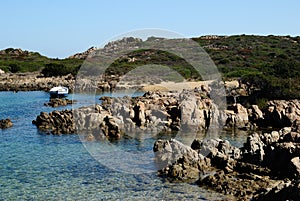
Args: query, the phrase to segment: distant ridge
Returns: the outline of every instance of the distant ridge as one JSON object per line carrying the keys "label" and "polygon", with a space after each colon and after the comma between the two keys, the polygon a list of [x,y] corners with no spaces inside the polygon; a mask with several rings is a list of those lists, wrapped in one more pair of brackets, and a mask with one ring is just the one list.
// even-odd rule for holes
{"label": "distant ridge", "polygon": [[90,54],[96,50],[98,49],[95,47],[90,47],[89,49],[81,53],[77,53],[68,57],[70,59],[84,59]]}

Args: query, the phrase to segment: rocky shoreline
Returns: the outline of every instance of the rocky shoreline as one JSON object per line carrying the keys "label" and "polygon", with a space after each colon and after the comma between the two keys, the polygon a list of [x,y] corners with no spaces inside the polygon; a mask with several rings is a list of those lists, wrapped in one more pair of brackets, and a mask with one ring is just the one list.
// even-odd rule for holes
{"label": "rocky shoreline", "polygon": [[68,87],[71,91],[74,89],[75,80],[73,76],[71,75],[56,77],[44,77],[39,73],[6,73],[4,74],[0,74],[0,91],[49,91],[52,87],[59,86],[59,85]]}
{"label": "rocky shoreline", "polygon": [[[271,200],[275,198],[278,200],[297,200],[300,195],[300,185],[299,181],[300,171],[299,153],[300,149],[298,138],[300,133],[291,132],[291,128],[285,128],[274,134],[273,132],[261,135],[254,133],[249,136],[243,147],[239,148],[232,146],[228,141],[220,139],[205,139],[203,140],[195,139],[190,147],[181,143],[176,140],[157,140],[153,148],[156,156],[157,163],[163,164],[164,168],[159,171],[159,174],[172,180],[187,181],[196,181],[198,185],[209,187],[217,191],[226,195],[232,195],[240,200]],[[271,136],[272,142],[266,140]]]}
{"label": "rocky shoreline", "polygon": [[227,195],[231,195],[240,200],[271,200],[275,197],[281,200],[296,200],[300,195],[300,187],[299,183],[300,173],[300,135],[299,125],[300,115],[299,100],[286,101],[282,100],[269,101],[264,108],[260,108],[256,105],[252,105],[247,108],[238,103],[232,104],[225,110],[220,110],[210,98],[210,89],[203,86],[190,90],[185,90],[181,92],[147,92],[141,97],[130,98],[125,96],[121,98],[101,97],[102,103],[73,110],[54,111],[49,113],[42,112],[33,122],[38,128],[52,134],[69,134],[76,133],[84,135],[84,139],[93,141],[98,140],[116,140],[129,133],[156,135],[160,133],[166,134],[176,132],[194,132],[195,136],[197,132],[207,132],[212,125],[222,124],[227,129],[237,129],[246,130],[250,133],[243,147],[239,148],[232,145],[228,141],[210,136],[204,139],[195,139],[190,145],[186,145],[176,140],[160,140],[156,141],[153,148],[160,175],[174,181],[192,181],[201,186],[205,186]]}
{"label": "rocky shoreline", "polygon": [[125,83],[118,83],[120,77],[111,76],[92,78],[88,77],[76,79],[76,77],[70,74],[65,76],[49,77],[45,77],[40,73],[34,72],[32,73],[6,73],[0,74],[0,91],[48,91],[52,88],[58,86],[64,86],[69,88],[69,92],[74,92],[76,87],[76,92],[80,92],[90,90],[94,90],[98,92],[109,92],[113,90],[124,90],[134,88],[141,88],[145,85],[139,85],[135,83],[131,84]]}

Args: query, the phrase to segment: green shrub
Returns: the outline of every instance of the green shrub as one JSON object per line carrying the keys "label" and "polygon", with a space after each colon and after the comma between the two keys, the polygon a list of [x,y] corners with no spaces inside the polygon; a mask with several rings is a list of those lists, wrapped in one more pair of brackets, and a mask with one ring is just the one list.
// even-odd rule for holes
{"label": "green shrub", "polygon": [[14,62],[13,64],[9,64],[9,71],[13,73],[19,72],[21,68],[19,68],[21,67],[16,64]]}
{"label": "green shrub", "polygon": [[268,99],[264,98],[260,98],[256,100],[256,105],[261,109],[263,109],[267,107],[268,103]]}
{"label": "green shrub", "polygon": [[68,68],[64,65],[62,64],[52,63],[48,63],[50,64],[46,64],[44,69],[43,69],[41,73],[46,77],[57,76],[63,76],[69,74],[76,74],[76,70],[78,69],[72,68]]}

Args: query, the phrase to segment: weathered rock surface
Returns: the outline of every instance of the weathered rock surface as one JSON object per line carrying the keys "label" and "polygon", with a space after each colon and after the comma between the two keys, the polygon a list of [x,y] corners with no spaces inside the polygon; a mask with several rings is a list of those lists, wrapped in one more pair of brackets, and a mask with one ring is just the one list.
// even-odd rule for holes
{"label": "weathered rock surface", "polygon": [[226,112],[227,118],[225,126],[228,128],[236,128],[240,129],[249,130],[257,128],[268,128],[281,129],[285,127],[292,127],[293,131],[300,132],[300,109],[299,104],[300,104],[299,100],[288,100],[290,101],[282,100],[274,100],[268,102],[266,108],[261,109],[256,105],[252,105],[247,109],[242,105],[238,103],[232,105],[227,108]]}
{"label": "weathered rock surface", "polygon": [[46,131],[49,133],[56,134],[70,134],[75,132],[75,127],[73,118],[73,114],[71,110],[65,110],[59,111],[55,110],[55,111],[49,113],[43,112],[41,112],[39,116],[38,115],[35,121],[34,119],[32,123],[36,125],[39,129]]}
{"label": "weathered rock surface", "polygon": [[198,179],[200,171],[197,165],[200,165],[199,160],[198,153],[194,150],[187,146],[176,140],[164,141],[166,140],[159,140],[154,143],[153,151],[155,152],[157,169],[161,169],[161,174],[166,174],[167,176],[181,180]]}
{"label": "weathered rock surface", "polygon": [[53,107],[64,106],[69,105],[74,103],[74,100],[71,100],[63,98],[64,99],[58,98],[52,98],[48,101],[50,102],[48,102],[43,105]]}
{"label": "weathered rock surface", "polygon": [[288,127],[292,126],[294,131],[296,131],[300,132],[300,101],[298,100],[288,100],[290,101],[282,100],[274,100],[268,102],[268,105],[264,112],[264,120],[263,124],[266,124],[263,126],[269,126],[275,128],[279,128]]}
{"label": "weathered rock surface", "polygon": [[10,73],[11,74],[0,74],[0,91],[48,91],[53,87],[61,85],[69,88],[70,92],[74,90],[75,78],[71,75],[62,76],[58,77],[43,77],[38,73],[18,73],[14,74]]}
{"label": "weathered rock surface", "polygon": [[270,189],[265,193],[263,193],[256,198],[255,200],[260,201],[264,201],[283,200],[299,200],[300,194],[300,185],[299,180],[297,181],[282,181],[275,183],[278,184],[274,187]]}
{"label": "weathered rock surface", "polygon": [[[175,180],[197,180],[199,185],[205,185],[225,194],[230,194],[242,200],[263,200],[264,196],[278,195],[286,199],[292,199],[297,195],[299,188],[297,181],[300,177],[300,135],[297,131],[299,112],[296,104],[285,104],[285,102],[276,102],[277,106],[273,107],[275,103],[271,102],[266,110],[260,110],[255,104],[247,109],[240,104],[235,104],[227,109],[225,117],[209,97],[209,91],[199,88],[192,91],[174,92],[146,92],[143,97],[132,98],[128,97],[119,98],[101,97],[102,104],[80,108],[73,111],[54,111],[50,113],[41,113],[34,122],[38,128],[57,134],[77,133],[85,135],[86,140],[96,140],[105,138],[118,139],[128,132],[132,134],[147,134],[178,131],[202,131],[207,129],[215,122],[222,122],[222,118],[227,117],[225,125],[229,127],[236,127],[242,129],[250,129],[251,125],[270,126],[269,122],[276,121],[281,129],[263,133],[252,133],[247,139],[243,147],[239,148],[232,146],[227,140],[217,139],[194,140],[190,147],[176,140],[158,140],[153,147],[157,167],[160,169],[159,174]],[[282,127],[286,125],[290,127]]]}
{"label": "weathered rock surface", "polygon": [[238,104],[232,104],[234,105],[230,106],[226,112],[227,116],[226,126],[229,127],[235,127],[241,129],[245,129],[249,128],[250,124],[249,119],[249,115],[247,109],[243,106],[241,104],[237,103]]}
{"label": "weathered rock surface", "polygon": [[0,122],[0,129],[5,129],[13,126],[13,124],[10,119],[1,119]]}
{"label": "weathered rock surface", "polygon": [[[207,93],[200,90],[194,91],[172,92],[151,92],[145,93],[143,97],[137,97],[133,98],[127,97],[119,98],[101,97],[102,104],[89,107],[76,109],[67,114],[71,117],[65,121],[76,125],[78,131],[83,130],[87,131],[89,130],[96,135],[96,133],[101,133],[105,136],[113,136],[118,138],[126,132],[135,133],[140,133],[157,134],[161,132],[186,131],[186,130],[201,131],[208,129],[213,122],[219,122],[221,117],[222,111],[218,111],[218,109],[210,99],[204,98],[200,93]],[[66,130],[63,120],[57,122],[54,118],[62,119],[65,115],[65,111],[55,111],[56,117],[51,114],[41,113],[34,122],[40,129],[48,129],[54,133],[75,133],[75,126],[69,126]]]}
{"label": "weathered rock surface", "polygon": [[240,200],[271,200],[272,197],[281,200],[294,200],[299,198],[300,155],[299,134],[291,131],[291,128],[285,128],[281,130],[262,134],[254,133],[249,136],[243,147],[237,148],[231,145],[228,141],[219,139],[203,139],[205,140],[196,139],[190,147],[175,140],[159,140],[155,142],[153,149],[155,153],[156,159],[162,167],[159,171],[160,175],[165,176],[173,180],[178,180],[183,181],[192,179],[197,181],[199,185],[207,186],[219,192],[235,196]]}
{"label": "weathered rock surface", "polygon": [[69,57],[69,58],[74,59],[74,58],[79,59],[86,59],[90,54],[94,54],[92,53],[98,49],[95,47],[90,47],[89,49],[83,52],[75,54]]}

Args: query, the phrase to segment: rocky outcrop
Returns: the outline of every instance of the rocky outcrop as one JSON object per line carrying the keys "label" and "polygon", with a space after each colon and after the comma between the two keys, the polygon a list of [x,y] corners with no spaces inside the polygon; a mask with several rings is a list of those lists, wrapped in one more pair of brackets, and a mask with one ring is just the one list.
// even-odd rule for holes
{"label": "rocky outcrop", "polygon": [[159,140],[155,142],[153,149],[155,153],[156,161],[162,166],[158,173],[172,180],[178,180],[183,181],[192,179],[202,186],[206,186],[224,194],[234,195],[238,200],[270,200],[273,196],[277,196],[282,200],[293,200],[299,197],[300,160],[299,143],[299,134],[291,131],[291,128],[285,128],[281,130],[262,134],[253,133],[249,136],[243,147],[239,148],[232,146],[228,141],[219,139],[206,139],[202,140],[196,139],[190,147],[175,140]]}
{"label": "rocky outcrop", "polygon": [[238,103],[232,105],[227,108],[229,109],[225,111],[227,118],[226,122],[225,127],[230,128],[236,128],[246,130],[251,130],[257,128],[266,128],[281,129],[285,127],[292,127],[293,131],[300,132],[300,109],[299,104],[300,104],[299,100],[292,100],[288,101],[284,100],[274,100],[268,102],[265,108],[261,109],[256,105],[252,105],[247,109],[242,105]]}
{"label": "rocky outcrop", "polygon": [[[120,98],[101,97],[102,103],[94,106],[81,108],[69,112],[70,118],[65,120],[75,125],[77,130],[91,131],[92,135],[97,135],[100,133],[105,136],[120,138],[125,133],[140,133],[157,134],[161,132],[171,132],[192,130],[195,131],[205,131],[214,121],[218,122],[221,114],[222,114],[210,99],[201,97],[202,92],[200,90],[196,91],[170,92],[151,92],[145,93],[143,97],[137,97],[131,98],[127,96]],[[65,121],[58,121],[53,118],[62,119],[65,115],[65,111],[56,111],[53,113],[41,113],[34,122],[40,129],[47,129],[54,133],[75,133],[74,126],[63,129]],[[74,121],[71,116],[74,115]],[[93,137],[98,138],[98,136]]]}
{"label": "rocky outcrop", "polygon": [[263,126],[267,126],[275,128],[280,128],[292,126],[294,130],[300,132],[300,109],[299,104],[300,106],[300,101],[298,100],[288,100],[290,101],[282,100],[272,100],[274,101],[269,101],[267,106],[264,110],[264,117]]}
{"label": "rocky outcrop", "polygon": [[49,102],[43,104],[46,106],[54,107],[63,106],[69,105],[74,103],[74,100],[71,100],[63,98],[64,99],[58,98],[51,98],[49,101]]}
{"label": "rocky outcrop", "polygon": [[247,129],[250,127],[249,116],[247,109],[243,106],[240,104],[238,103],[233,105],[227,108],[229,109],[226,111],[227,117],[226,124],[225,126],[233,128],[246,129]]}
{"label": "rocky outcrop", "polygon": [[15,57],[24,56],[28,56],[32,54],[39,54],[36,52],[30,52],[26,50],[23,50],[19,48],[15,49],[13,48],[8,48],[4,50],[0,50],[0,55],[7,55]]}
{"label": "rocky outcrop", "polygon": [[86,59],[89,55],[91,56],[96,50],[97,52],[97,48],[96,47],[92,47],[87,50],[81,53],[78,53],[73,55],[68,58],[70,59]]}
{"label": "rocky outcrop", "polygon": [[53,87],[61,85],[69,88],[70,92],[74,90],[75,80],[73,76],[71,75],[56,77],[43,77],[38,73],[25,73],[11,74],[13,73],[7,74],[0,75],[0,91],[38,91],[36,90],[43,91],[48,91]]}
{"label": "rocky outcrop", "polygon": [[299,180],[297,181],[287,181],[285,182],[283,181],[275,183],[278,184],[266,193],[260,195],[254,200],[261,201],[273,201],[274,199],[279,200],[298,200],[300,196],[300,185]]}
{"label": "rocky outcrop", "polygon": [[9,119],[1,119],[0,122],[0,129],[5,129],[13,126],[13,124],[11,120]]}
{"label": "rocky outcrop", "polygon": [[140,46],[141,41],[142,43],[142,39],[138,38],[130,37],[124,37],[122,39],[110,42],[104,46],[103,51],[107,53],[108,53],[120,50],[125,50],[130,48],[138,49]]}
{"label": "rocky outcrop", "polygon": [[202,165],[197,152],[189,147],[176,140],[173,139],[169,141],[163,140],[159,140],[155,142],[153,149],[155,153],[156,163],[157,168],[160,169],[160,173],[169,176],[167,177],[175,178],[181,180],[198,179],[200,171],[198,167],[200,165]]}
{"label": "rocky outcrop", "polygon": [[67,110],[59,111],[55,110],[55,111],[49,113],[43,112],[42,111],[38,117],[32,122],[34,124],[40,129],[47,132],[49,135],[50,133],[54,134],[70,134],[75,132],[75,127],[73,119],[73,114],[71,110]]}

